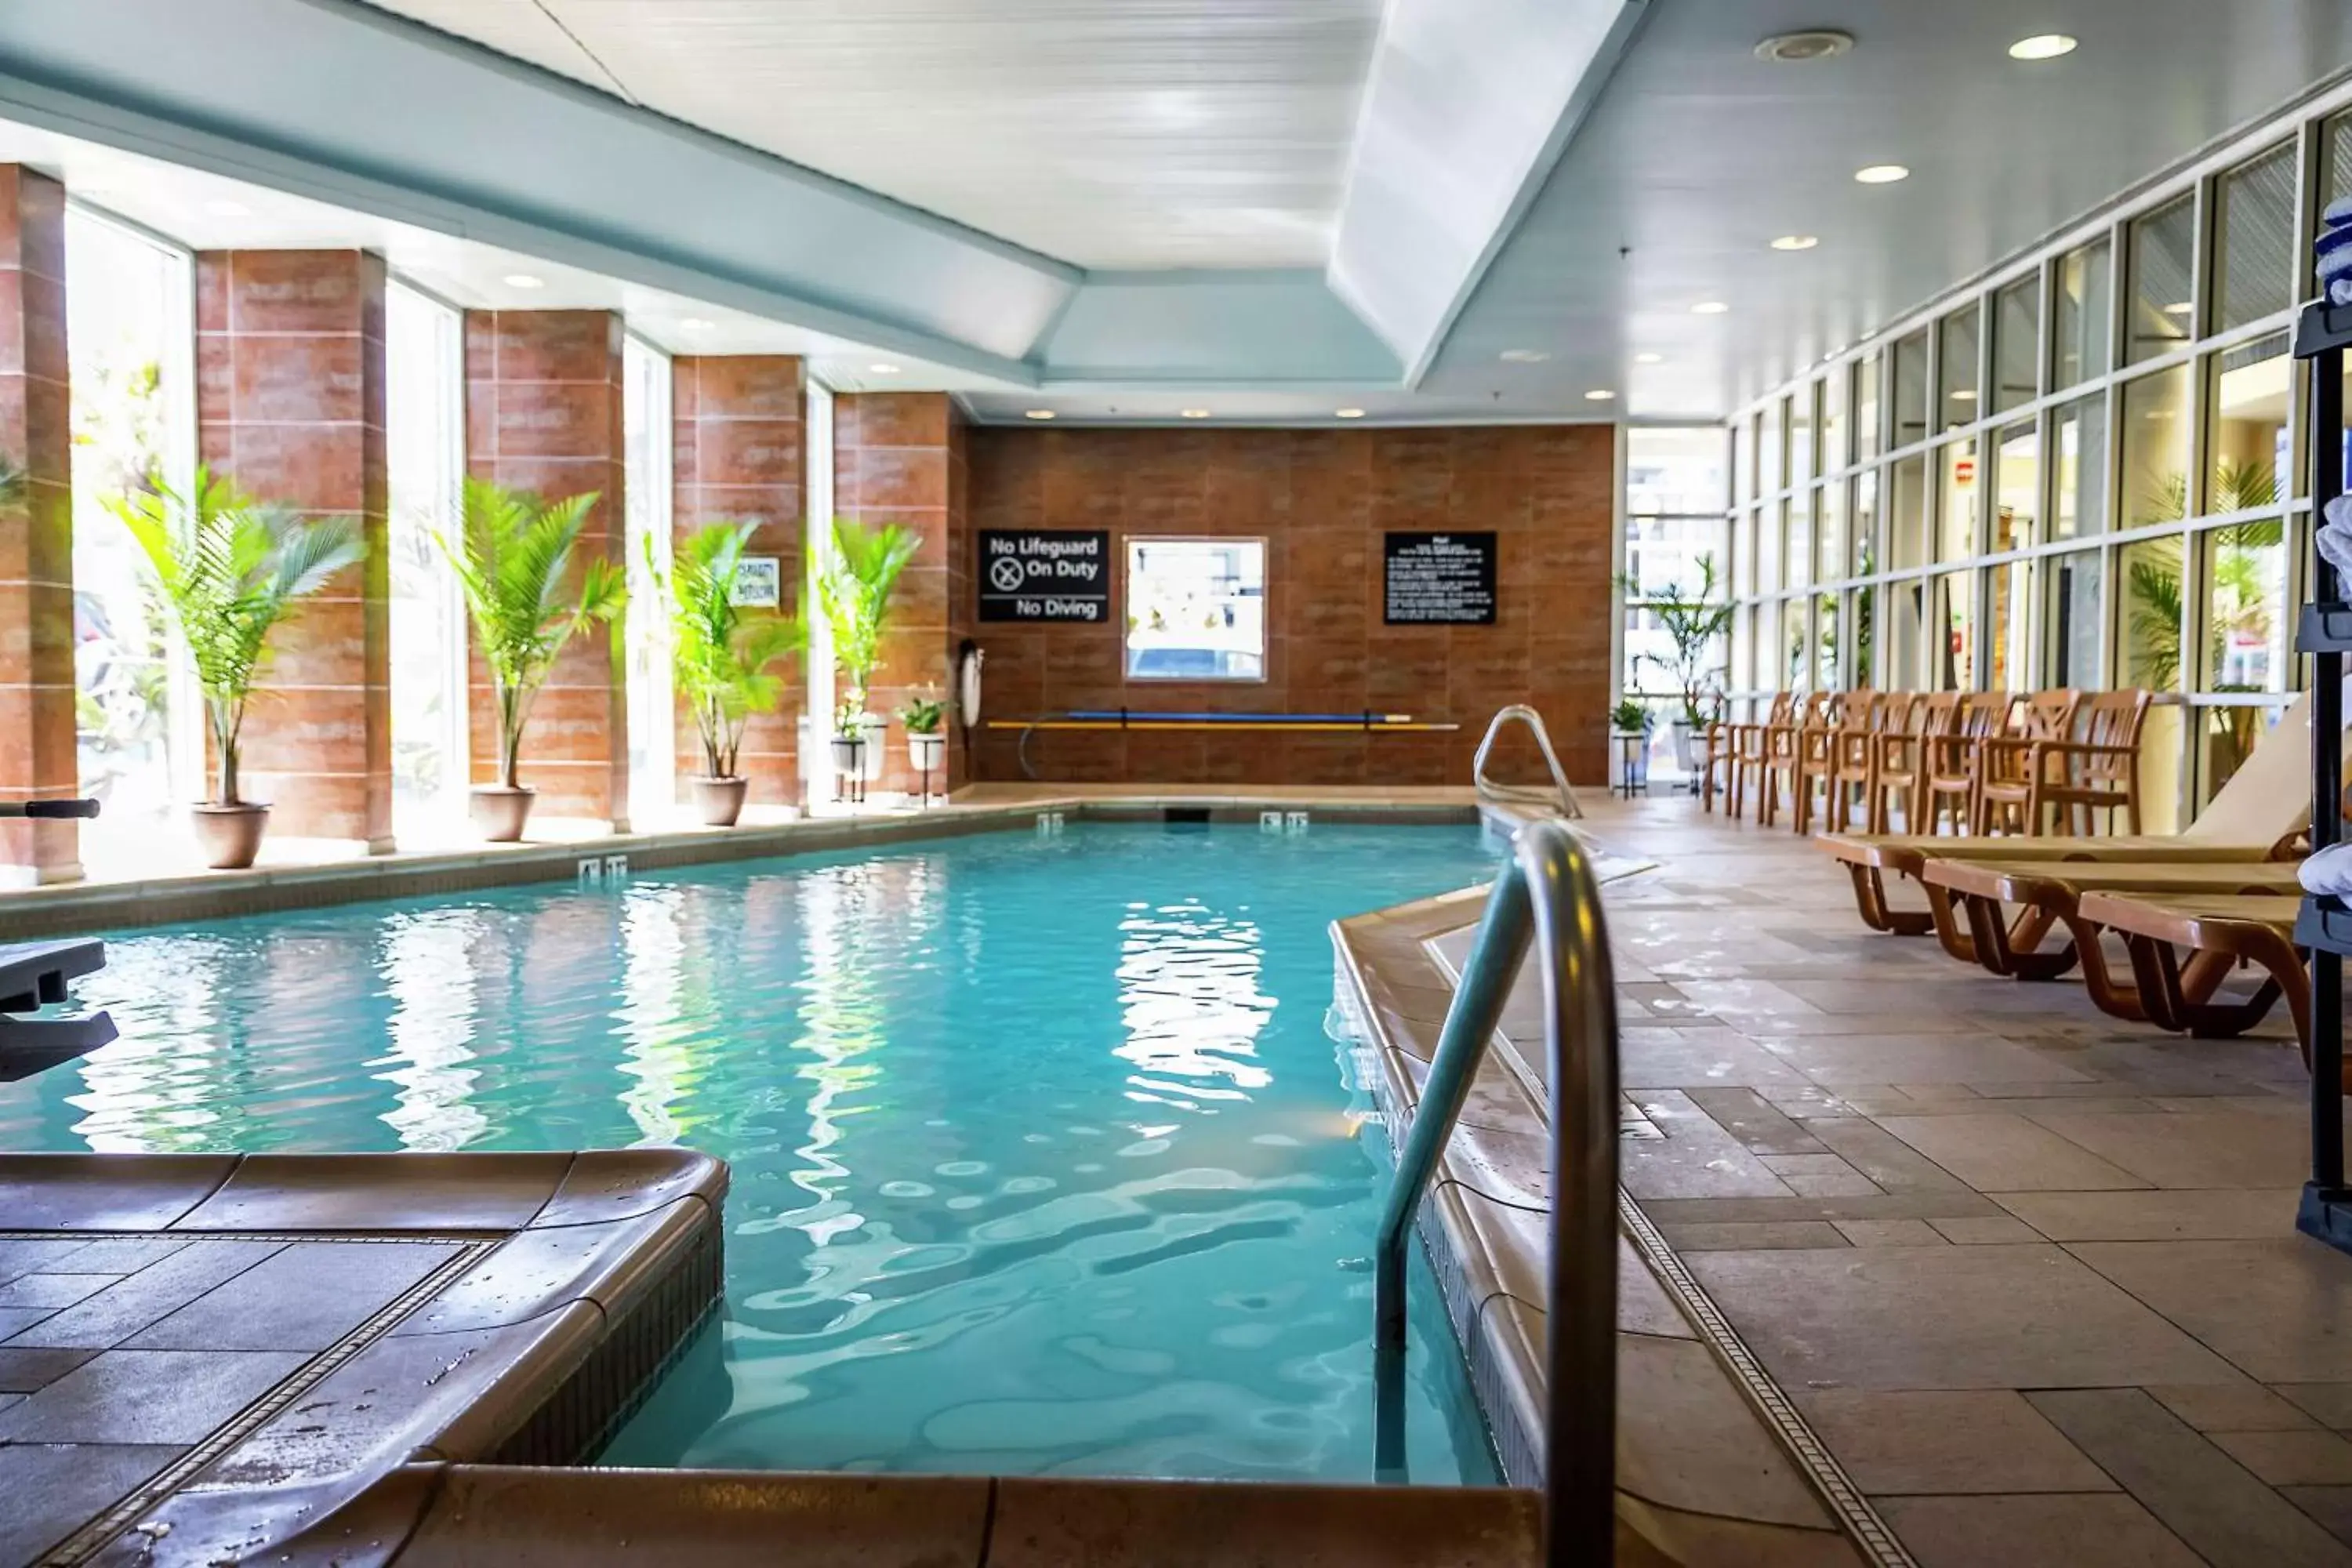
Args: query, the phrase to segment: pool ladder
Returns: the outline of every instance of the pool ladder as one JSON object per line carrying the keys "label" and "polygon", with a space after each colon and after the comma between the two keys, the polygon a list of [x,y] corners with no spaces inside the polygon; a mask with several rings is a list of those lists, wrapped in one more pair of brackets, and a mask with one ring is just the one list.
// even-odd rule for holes
{"label": "pool ladder", "polygon": [[[1474,757],[1474,783],[1479,800],[1556,807],[1560,816],[1573,821],[1583,815],[1555,752],[1540,713],[1526,704],[1510,704],[1496,712]],[[1523,722],[1528,727],[1549,769],[1553,788],[1503,784],[1487,778],[1486,768],[1490,752],[1507,722]]]}
{"label": "pool ladder", "polygon": [[1376,1463],[1382,1481],[1402,1479],[1407,1245],[1423,1193],[1434,1173],[1517,978],[1531,949],[1540,963],[1553,1185],[1548,1239],[1547,1383],[1543,1412],[1544,1564],[1551,1568],[1613,1562],[1619,1086],[1618,1038],[1613,981],[1597,879],[1582,848],[1565,825],[1547,818],[1521,827],[1494,883],[1407,1134],[1380,1229],[1375,1263]]}

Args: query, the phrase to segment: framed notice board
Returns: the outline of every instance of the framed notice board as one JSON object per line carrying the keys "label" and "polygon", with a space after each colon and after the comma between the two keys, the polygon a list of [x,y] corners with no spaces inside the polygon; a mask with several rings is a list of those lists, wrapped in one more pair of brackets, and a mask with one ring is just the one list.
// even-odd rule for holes
{"label": "framed notice board", "polygon": [[1496,620],[1497,534],[1492,531],[1390,532],[1384,535],[1384,622],[1389,625],[1495,625]]}

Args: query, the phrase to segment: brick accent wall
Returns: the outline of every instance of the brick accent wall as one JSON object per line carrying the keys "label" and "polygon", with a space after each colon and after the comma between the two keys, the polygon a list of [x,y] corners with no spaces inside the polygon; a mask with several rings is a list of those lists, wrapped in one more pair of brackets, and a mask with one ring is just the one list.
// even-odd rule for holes
{"label": "brick accent wall", "polygon": [[294,507],[310,517],[347,519],[360,526],[367,555],[278,626],[245,724],[239,794],[271,805],[273,833],[362,841],[377,852],[391,848],[390,626],[385,426],[384,260],[362,250],[241,250],[201,253],[196,258],[198,437],[201,460],[257,500]]}
{"label": "brick accent wall", "polygon": [[[591,512],[573,563],[577,573],[591,557],[621,562],[625,546],[623,329],[618,314],[600,310],[468,311],[466,316],[467,457],[468,473],[552,500],[593,490],[601,498]],[[539,696],[523,745],[520,782],[538,790],[541,816],[603,820],[625,829],[628,800],[628,741],[624,665],[614,652],[622,630],[618,621],[573,638]],[[487,669],[477,654],[469,659],[470,752],[475,783],[495,782],[498,758],[495,698]]]}
{"label": "brick accent wall", "polygon": [[885,770],[877,790],[914,791],[920,778],[908,765],[898,710],[918,695],[948,696],[950,681],[949,584],[951,454],[958,430],[950,400],[944,393],[842,395],[835,399],[836,514],[872,525],[898,522],[919,533],[922,546],[896,589],[879,666],[870,685],[869,710],[890,720]]}
{"label": "brick accent wall", "polygon": [[[0,520],[0,800],[72,795],[77,790],[69,419],[63,186],[37,170],[0,164],[0,453],[22,467],[26,479],[24,498]],[[0,822],[0,881],[18,885],[74,880],[80,877],[76,822]]]}
{"label": "brick accent wall", "polygon": [[[990,717],[1026,717],[1086,708],[1275,711],[1398,711],[1462,726],[1449,734],[1037,733],[1027,753],[1042,779],[1068,782],[1455,784],[1470,782],[1472,753],[1496,707],[1526,700],[1541,711],[1572,780],[1596,784],[1606,779],[1615,432],[1604,425],[1380,430],[1040,429],[978,426],[970,432],[971,528],[1109,528],[1114,537],[1114,614],[1108,625],[982,626]],[[1125,539],[1139,534],[1262,537],[1267,541],[1267,679],[1261,683],[1129,682],[1124,679]],[[1384,626],[1382,534],[1388,531],[1491,530],[1498,533],[1498,624],[1491,627]],[[1018,780],[1017,731],[977,732],[977,778]],[[1496,758],[1498,777],[1540,777],[1533,747],[1516,737]],[[968,580],[958,610],[976,616]]]}
{"label": "brick accent wall", "polygon": [[[676,535],[682,540],[709,521],[756,521],[746,554],[779,559],[783,608],[788,613],[801,611],[806,461],[803,363],[797,356],[683,356],[673,359],[673,512]],[[794,804],[800,799],[796,725],[805,701],[805,665],[797,656],[778,668],[784,687],[774,709],[751,716],[738,765],[751,783],[749,799],[757,803]],[[677,746],[681,795],[702,765],[698,735],[689,711],[680,701]]]}

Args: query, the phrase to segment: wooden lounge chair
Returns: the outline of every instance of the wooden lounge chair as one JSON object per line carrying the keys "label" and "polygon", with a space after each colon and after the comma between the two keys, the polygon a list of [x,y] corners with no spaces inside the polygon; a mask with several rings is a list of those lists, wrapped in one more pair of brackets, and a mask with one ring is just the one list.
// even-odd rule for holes
{"label": "wooden lounge chair", "polygon": [[[2055,980],[2080,963],[2086,986],[2097,1005],[2113,1016],[2137,1021],[2147,1017],[2136,985],[2120,984],[2108,971],[2097,928],[2084,923],[2079,902],[2089,892],[2300,896],[2296,862],[2181,863],[2080,861],[2000,861],[1930,858],[1921,870],[1922,885],[1951,893],[1969,934],[1973,961],[1992,973],[2022,980]],[[2043,949],[2044,938],[2063,924],[2071,941],[2057,952]],[[2012,923],[2003,913],[2011,904],[2021,910]]]}
{"label": "wooden lounge chair", "polygon": [[[2130,955],[2140,1011],[2153,1025],[2200,1037],[2233,1037],[2260,1022],[2283,995],[2288,1005],[2307,1068],[2310,1061],[2309,984],[2305,954],[2292,940],[2302,900],[2299,895],[2140,894],[2095,890],[2082,894],[2076,918],[2085,929],[2113,931],[2122,938]],[[2261,986],[2246,1000],[2214,1000],[2220,983],[2240,963],[2254,965],[2265,974]]]}
{"label": "wooden lounge chair", "polygon": [[2291,707],[2193,824],[2173,836],[2000,837],[1964,839],[1920,835],[1820,835],[1811,842],[1847,866],[1854,885],[1860,917],[1874,930],[1909,936],[1935,931],[1955,956],[1974,961],[1970,935],[1953,920],[1948,898],[1931,892],[1927,911],[1896,910],[1887,898],[1886,877],[1916,879],[1930,857],[2028,861],[2118,860],[2226,863],[2265,860],[2280,857],[2308,826],[2310,700],[2306,693]]}

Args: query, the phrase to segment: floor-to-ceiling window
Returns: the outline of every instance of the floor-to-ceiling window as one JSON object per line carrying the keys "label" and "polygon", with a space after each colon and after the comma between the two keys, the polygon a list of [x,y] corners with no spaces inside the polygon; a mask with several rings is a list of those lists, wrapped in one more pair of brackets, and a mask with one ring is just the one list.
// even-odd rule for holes
{"label": "floor-to-ceiling window", "polygon": [[203,785],[201,712],[184,649],[154,600],[143,558],[108,502],[158,482],[186,495],[194,481],[193,276],[189,253],[100,212],[77,205],[68,209],[66,229],[70,400],[77,745],[81,791],[104,802],[103,826],[84,834],[84,859],[94,867],[170,864],[179,858],[180,807],[199,797]]}
{"label": "floor-to-ceiling window", "polygon": [[466,626],[455,574],[437,540],[454,537],[459,527],[464,439],[462,324],[459,311],[396,279],[386,291],[386,440],[389,482],[387,539],[390,565],[390,695],[394,834],[404,847],[450,839],[462,835],[468,763]]}
{"label": "floor-to-ceiling window", "polygon": [[[2304,244],[2320,202],[2352,195],[2352,109],[2310,126],[2282,122],[2259,131],[1859,346],[1823,371],[1769,393],[1731,421],[1762,446],[1752,485],[1735,489],[1732,538],[1758,542],[1731,581],[1755,653],[1737,668],[1745,700],[1811,679],[1909,689],[2147,686],[2158,697],[2142,754],[2152,822],[2176,821],[2226,783],[2299,681],[2290,627],[2309,524],[2298,425],[2307,408],[2286,341],[2296,301],[2315,292]],[[1838,406],[1846,427],[1812,467],[1783,460],[1793,410]],[[1806,519],[1813,548],[1801,564],[1777,548]],[[1842,619],[1794,613],[1835,595],[1847,605]],[[1843,646],[1824,657],[1832,626]]]}
{"label": "floor-to-ceiling window", "polygon": [[[1684,714],[1685,688],[1701,692],[1701,704],[1711,717],[1729,679],[1729,638],[1719,632],[1701,638],[1711,613],[1690,605],[1727,604],[1730,596],[1726,513],[1728,485],[1727,437],[1720,427],[1638,427],[1626,430],[1624,578],[1626,585],[1621,689],[1648,708],[1658,720],[1653,733],[1653,772],[1675,773],[1684,766],[1671,724]],[[1679,645],[1672,628],[1681,626],[1685,642]]]}
{"label": "floor-to-ceiling window", "polygon": [[625,552],[629,595],[625,623],[630,819],[640,829],[657,827],[675,813],[677,787],[677,731],[666,582],[672,556],[672,375],[670,357],[632,334],[625,341],[624,357]]}

